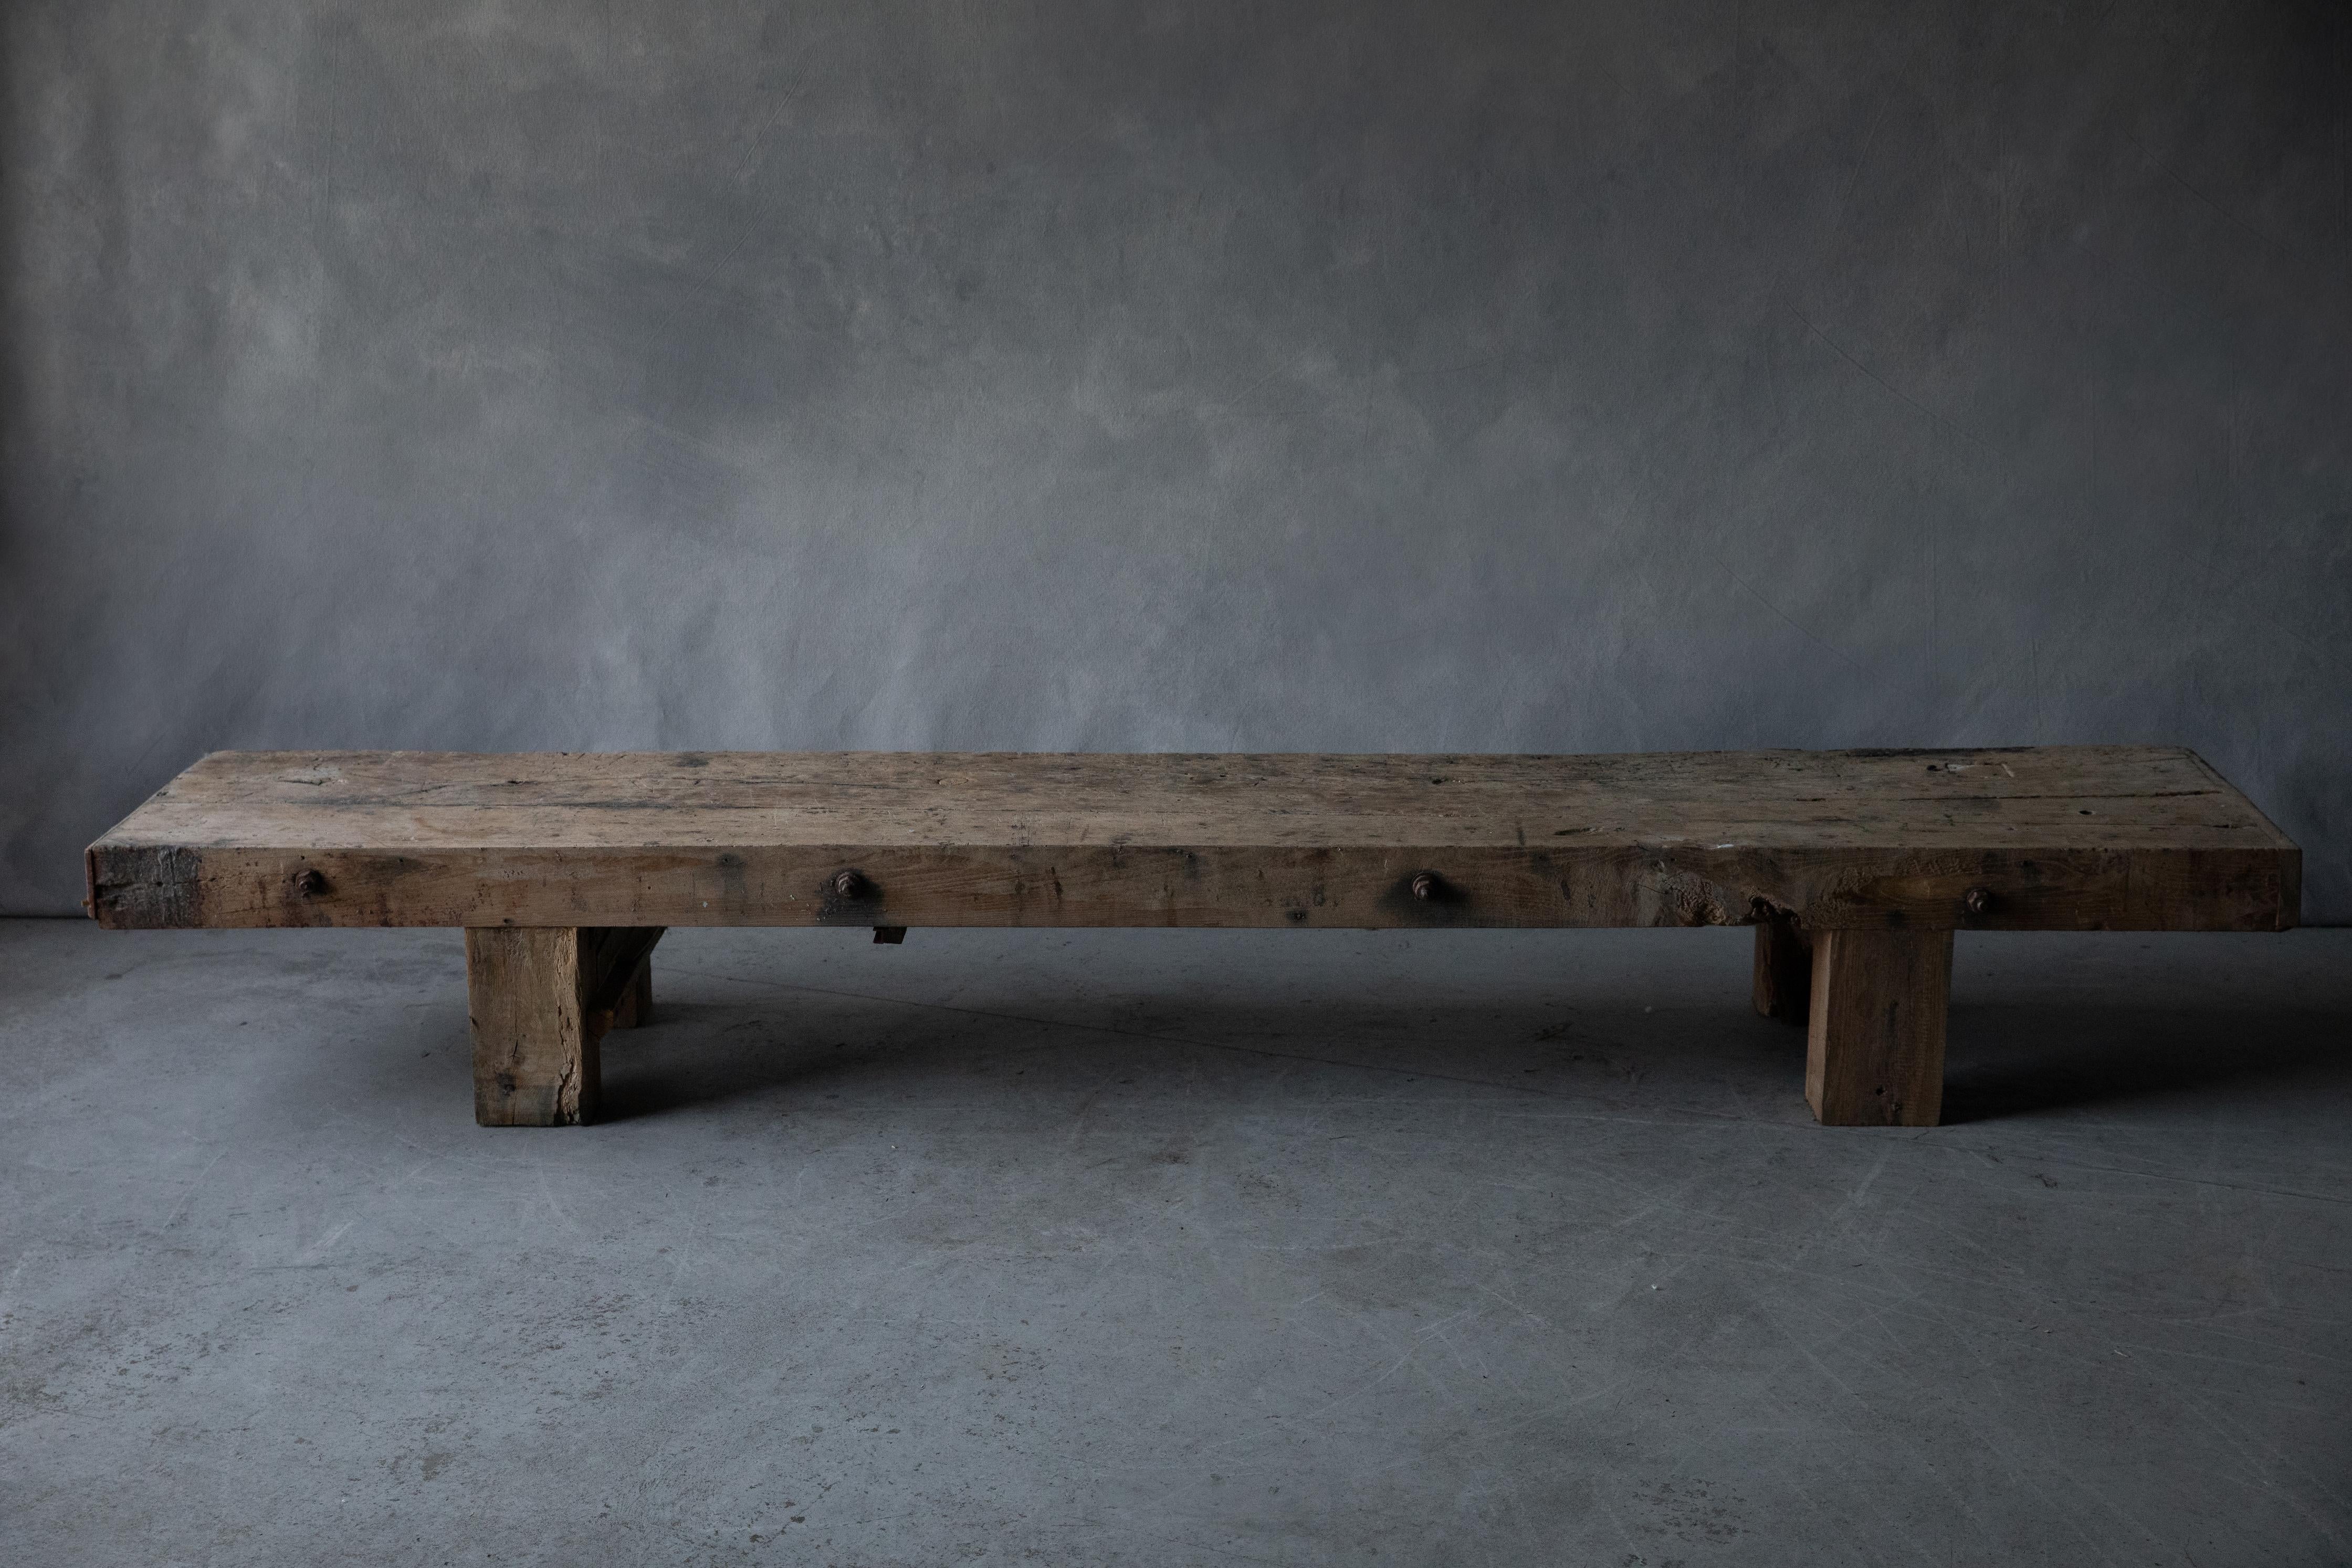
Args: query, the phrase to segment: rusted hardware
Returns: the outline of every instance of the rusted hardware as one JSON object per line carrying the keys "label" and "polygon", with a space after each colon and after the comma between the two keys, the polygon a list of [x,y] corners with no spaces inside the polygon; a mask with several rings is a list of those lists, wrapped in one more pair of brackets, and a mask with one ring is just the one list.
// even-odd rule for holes
{"label": "rusted hardware", "polygon": [[1993,899],[1989,890],[1979,887],[1969,890],[1964,896],[1964,904],[1969,915],[1983,915],[1992,907]]}
{"label": "rusted hardware", "polygon": [[307,899],[318,897],[327,891],[328,884],[323,873],[315,868],[304,868],[292,878],[292,886],[298,896]]}
{"label": "rusted hardware", "polygon": [[1425,871],[1415,874],[1411,883],[1411,892],[1415,898],[1423,901],[1432,901],[1437,897],[1441,889],[1440,880],[1434,873]]}
{"label": "rusted hardware", "polygon": [[845,869],[837,873],[832,880],[832,885],[835,892],[842,897],[857,897],[868,889],[866,880],[857,871]]}

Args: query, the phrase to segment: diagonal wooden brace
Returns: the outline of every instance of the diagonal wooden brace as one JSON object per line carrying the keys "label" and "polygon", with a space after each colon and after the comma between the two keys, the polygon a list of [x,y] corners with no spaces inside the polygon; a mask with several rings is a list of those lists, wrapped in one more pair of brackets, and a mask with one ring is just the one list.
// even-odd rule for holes
{"label": "diagonal wooden brace", "polygon": [[593,1122],[598,1112],[601,1037],[613,1028],[644,1023],[650,1013],[649,955],[663,927],[468,927],[466,933],[477,1120],[480,1125],[571,1125]]}

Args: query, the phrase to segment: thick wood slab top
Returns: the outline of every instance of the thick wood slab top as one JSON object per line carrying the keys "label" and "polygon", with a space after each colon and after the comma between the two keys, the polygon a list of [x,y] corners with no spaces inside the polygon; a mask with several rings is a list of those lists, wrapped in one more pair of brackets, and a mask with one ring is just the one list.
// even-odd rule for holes
{"label": "thick wood slab top", "polygon": [[2279,929],[2295,923],[2301,853],[2250,802],[2189,750],[2098,746],[1941,751],[1756,752],[1592,756],[1095,755],[990,753],[215,753],[191,768],[89,849],[91,909],[108,925],[1613,925],[1744,923],[1781,911],[1816,926]]}

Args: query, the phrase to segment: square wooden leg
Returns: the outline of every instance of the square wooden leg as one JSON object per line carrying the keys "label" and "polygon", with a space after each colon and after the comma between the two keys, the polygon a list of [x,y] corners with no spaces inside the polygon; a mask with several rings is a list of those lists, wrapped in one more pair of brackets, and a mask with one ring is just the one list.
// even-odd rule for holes
{"label": "square wooden leg", "polygon": [[1812,965],[1812,944],[1808,935],[1791,920],[1768,919],[1756,925],[1752,999],[1759,1014],[1801,1027],[1809,1022]]}
{"label": "square wooden leg", "polygon": [[467,929],[468,1009],[473,1040],[477,1122],[483,1125],[572,1125],[595,1120],[600,1085],[599,1042],[625,1002],[629,1002],[660,928],[559,928],[488,927]]}
{"label": "square wooden leg", "polygon": [[1806,1095],[1818,1121],[1823,1124],[1933,1126],[1939,1121],[1953,941],[1951,930],[1927,932],[1838,930],[1815,934],[1809,1025]]}

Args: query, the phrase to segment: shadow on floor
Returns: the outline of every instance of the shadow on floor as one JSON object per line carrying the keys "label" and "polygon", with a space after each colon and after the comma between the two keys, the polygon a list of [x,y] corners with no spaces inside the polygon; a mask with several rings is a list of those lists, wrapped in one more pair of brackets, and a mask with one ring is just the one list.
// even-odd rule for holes
{"label": "shadow on floor", "polygon": [[1955,1009],[1948,1053],[1943,1122],[1954,1124],[2166,1097],[2239,1096],[2291,1088],[2315,1094],[2352,1092],[2352,1014],[2312,1009],[2209,1010],[2080,1007],[1981,1007]]}
{"label": "shadow on floor", "polygon": [[1710,1009],[1583,1009],[1497,1006],[1422,1008],[1338,1003],[1169,1003],[1157,999],[1057,1016],[1024,1016],[813,995],[762,1005],[686,1004],[662,1009],[654,1029],[605,1040],[604,1099],[606,1120],[652,1115],[741,1095],[827,1093],[854,1083],[861,1094],[950,1081],[1032,1078],[1038,1083],[1082,1084],[1106,1075],[1172,1092],[1202,1082],[1278,1093],[1306,1072],[1367,1074],[1397,1083],[1422,1081],[1538,1095],[1620,1098],[1653,1087],[1686,1104],[1691,1088],[1720,1097],[1801,1089],[1802,1034],[1746,1014],[1713,1020]]}
{"label": "shadow on floor", "polygon": [[[1734,1009],[1500,1007],[1418,1009],[1358,1004],[1138,1004],[1048,1018],[816,996],[798,996],[759,1004],[670,1004],[652,1029],[606,1040],[604,1113],[609,1121],[656,1115],[746,1096],[935,1092],[947,1081],[972,1089],[997,1080],[1072,1084],[1110,1076],[1175,1092],[1209,1079],[1234,1093],[1297,1092],[1302,1072],[1469,1085],[1498,1092],[1748,1117],[1778,1107],[1801,1117],[1804,1032]],[[2352,1091],[2352,1015],[2314,1009],[2197,1010],[2082,1006],[1961,1006],[1953,1012],[1943,1122],[1950,1125],[2163,1097]]]}

